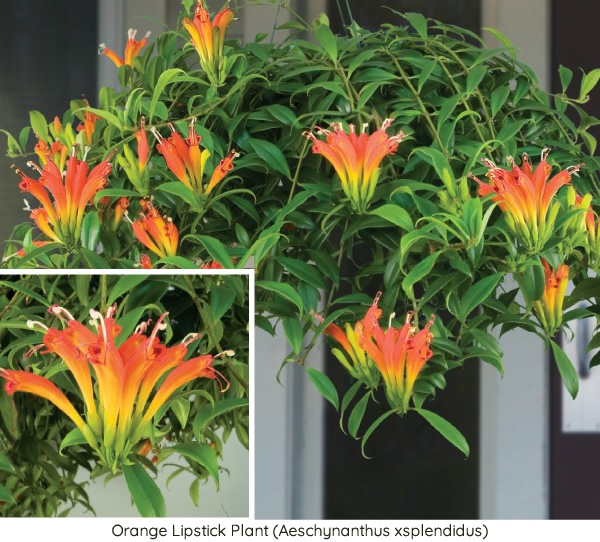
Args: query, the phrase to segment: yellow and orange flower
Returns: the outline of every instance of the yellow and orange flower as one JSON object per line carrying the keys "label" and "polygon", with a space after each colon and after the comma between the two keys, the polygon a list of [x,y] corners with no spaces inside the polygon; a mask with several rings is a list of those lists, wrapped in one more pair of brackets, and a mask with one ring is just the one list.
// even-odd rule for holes
{"label": "yellow and orange flower", "polygon": [[227,77],[226,64],[226,58],[224,54],[224,43],[226,31],[234,16],[234,12],[226,5],[211,21],[210,14],[204,5],[203,0],[198,0],[193,20],[187,18],[183,18],[183,25],[190,35],[191,41],[199,55],[201,65],[211,83],[217,86],[223,85]]}
{"label": "yellow and orange flower", "polygon": [[[62,391],[47,378],[27,371],[0,369],[0,374],[6,381],[5,389],[8,393],[25,392],[37,395],[50,401],[70,418],[96,452],[103,463],[115,471],[135,449],[140,440],[148,437],[155,415],[176,390],[198,378],[214,379],[221,376],[212,366],[214,356],[204,355],[185,360],[189,345],[199,337],[197,333],[190,334],[181,343],[171,347],[162,344],[156,334],[167,327],[163,322],[168,313],[161,316],[149,336],[145,335],[149,324],[140,324],[133,334],[117,345],[115,341],[122,331],[114,318],[117,307],[110,307],[104,316],[95,310],[90,310],[92,330],[78,321],[65,308],[54,306],[49,311],[63,321],[63,329],[50,328],[39,322],[28,322],[29,327],[42,328],[45,353],[57,354],[72,374],[83,399],[85,414],[81,415]],[[228,351],[224,355],[234,355]]]}
{"label": "yellow and orange flower", "polygon": [[149,175],[148,164],[150,152],[145,125],[145,117],[141,116],[140,129],[134,134],[137,142],[137,158],[134,154],[128,144],[123,144],[123,154],[117,157],[118,164],[122,167],[131,183],[132,183],[138,192],[145,196],[149,194]]}
{"label": "yellow and orange flower", "polygon": [[382,313],[377,304],[381,293],[378,293],[372,305],[362,319],[353,328],[347,323],[345,334],[335,323],[326,328],[325,334],[332,336],[343,348],[346,354],[337,349],[331,350],[337,359],[342,363],[353,377],[372,388],[378,387],[379,376],[373,372],[373,367],[382,375],[388,400],[391,406],[401,414],[407,411],[413,392],[415,383],[424,366],[433,354],[429,346],[433,338],[430,329],[434,321],[433,316],[422,330],[418,330],[412,323],[413,313],[409,312],[402,327],[396,328],[390,325],[384,332],[378,324]]}
{"label": "yellow and orange flower", "polygon": [[524,247],[531,251],[540,251],[553,234],[555,222],[561,205],[555,197],[561,187],[570,183],[572,175],[578,171],[582,164],[565,169],[549,179],[552,168],[547,162],[548,149],[543,149],[540,163],[534,171],[531,166],[528,155],[524,154],[520,168],[511,158],[512,171],[501,169],[488,159],[482,161],[490,169],[486,175],[489,182],[483,182],[473,176],[472,178],[479,183],[479,194],[483,197],[494,193],[492,200],[498,203],[505,216],[507,224]]}
{"label": "yellow and orange flower", "polygon": [[569,279],[569,267],[565,264],[560,265],[555,272],[546,260],[542,258],[542,264],[544,268],[545,278],[545,285],[544,292],[540,300],[534,302],[534,306],[539,322],[550,337],[560,328],[562,321],[563,303]]}
{"label": "yellow and orange flower", "polygon": [[43,170],[31,162],[28,164],[39,172],[40,177],[37,181],[30,177],[20,170],[16,170],[21,177],[20,190],[31,194],[41,203],[42,207],[32,211],[30,216],[45,235],[54,241],[62,244],[71,250],[77,247],[79,243],[83,219],[88,205],[93,199],[96,193],[106,185],[108,176],[112,170],[108,159],[102,162],[91,170],[85,160],[77,160],[74,148],[73,153],[67,164],[64,176],[53,161],[48,161]]}
{"label": "yellow and orange flower", "polygon": [[179,238],[178,230],[170,217],[162,217],[152,203],[146,200],[140,200],[144,213],[141,218],[132,222],[133,231],[138,240],[149,249],[161,258],[172,256],[176,255]]}
{"label": "yellow and orange flower", "polygon": [[117,68],[126,65],[133,67],[135,58],[139,55],[143,47],[147,46],[147,40],[152,32],[147,32],[141,40],[136,40],[137,29],[128,29],[128,40],[125,47],[124,58],[121,57],[103,43],[99,45],[99,54],[105,55],[114,63]]}
{"label": "yellow and orange flower", "polygon": [[[350,200],[354,209],[361,213],[365,212],[373,196],[380,173],[380,164],[385,156],[395,153],[404,136],[402,132],[390,137],[386,131],[392,123],[392,119],[385,119],[380,129],[369,135],[365,132],[368,126],[364,125],[361,133],[357,135],[354,125],[350,124],[348,134],[341,123],[331,123],[332,131],[316,127],[316,135],[309,131],[303,134],[313,142],[313,153],[322,155],[331,163],[340,179],[343,191]],[[317,138],[317,135],[326,135],[325,141]]]}
{"label": "yellow and orange flower", "polygon": [[213,190],[233,168],[233,162],[239,155],[235,150],[231,151],[226,158],[222,159],[219,164],[213,171],[207,186],[203,185],[206,164],[210,156],[210,152],[206,149],[201,150],[200,146],[201,138],[195,131],[195,118],[189,124],[188,138],[184,139],[177,131],[173,125],[169,123],[171,134],[168,138],[164,139],[156,129],[151,130],[158,140],[157,149],[164,157],[168,167],[175,176],[198,196],[203,195],[209,195]]}
{"label": "yellow and orange flower", "polygon": [[111,197],[104,197],[97,202],[100,209],[99,215],[101,220],[109,227],[111,231],[116,232],[122,219],[126,212],[129,205],[129,200],[125,197],[118,198],[113,207],[111,204]]}

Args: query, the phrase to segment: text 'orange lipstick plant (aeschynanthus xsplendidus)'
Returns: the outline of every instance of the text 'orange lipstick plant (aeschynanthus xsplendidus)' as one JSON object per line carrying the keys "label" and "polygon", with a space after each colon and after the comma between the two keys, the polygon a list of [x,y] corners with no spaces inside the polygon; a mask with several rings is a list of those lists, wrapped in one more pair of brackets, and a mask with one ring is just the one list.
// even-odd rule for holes
{"label": "text 'orange lipstick plant (aeschynanthus xsplendidus)'", "polygon": [[533,171],[528,155],[524,153],[521,166],[518,166],[511,157],[510,162],[513,167],[511,172],[498,167],[488,159],[482,161],[489,169],[487,174],[488,182],[483,182],[473,177],[478,182],[480,196],[494,194],[492,201],[497,202],[504,214],[507,225],[527,251],[540,252],[554,232],[554,227],[561,205],[555,197],[561,187],[570,183],[572,176],[582,165],[572,166],[561,171],[549,179],[552,168],[547,161],[549,149],[543,149],[540,164]]}
{"label": "text 'orange lipstick plant (aeschynanthus xsplendidus)'", "polygon": [[71,157],[67,162],[66,169],[64,176],[54,162],[49,159],[43,169],[30,162],[29,164],[37,170],[40,175],[38,180],[33,179],[20,170],[16,170],[21,177],[20,190],[32,194],[41,203],[42,207],[32,210],[30,217],[34,219],[37,226],[46,236],[54,241],[63,244],[68,250],[74,250],[79,245],[82,225],[87,206],[92,202],[97,192],[107,185],[107,177],[111,171],[111,166],[108,160],[103,161],[91,170],[85,160],[77,160],[75,147]]}
{"label": "text 'orange lipstick plant (aeschynanthus xsplendidus)'", "polygon": [[215,15],[211,22],[210,14],[206,8],[203,0],[198,1],[193,19],[183,18],[183,25],[190,35],[191,41],[199,55],[201,65],[211,83],[216,86],[224,85],[227,75],[227,59],[224,54],[224,43],[226,31],[234,17],[234,13],[227,5]]}
{"label": "text 'orange lipstick plant (aeschynanthus xsplendidus)'", "polygon": [[[109,308],[105,315],[90,309],[92,330],[78,321],[63,307],[53,306],[49,311],[64,321],[64,329],[49,328],[40,322],[28,322],[29,327],[42,329],[45,353],[58,355],[70,371],[81,393],[85,412],[80,413],[62,391],[49,379],[28,371],[0,369],[0,374],[6,381],[5,388],[8,393],[23,392],[34,394],[50,401],[71,419],[88,443],[96,452],[103,463],[114,471],[124,462],[140,440],[151,436],[154,417],[177,389],[198,378],[214,379],[221,376],[212,366],[215,356],[204,355],[185,360],[189,345],[200,337],[197,333],[190,334],[180,343],[170,348],[163,344],[156,334],[167,327],[163,322],[168,313],[164,313],[147,336],[148,323],[140,324],[133,334],[117,345],[116,340],[122,331],[114,318],[116,307]],[[230,350],[222,355],[234,355]]]}
{"label": "text 'orange lipstick plant (aeschynanthus xsplendidus)'", "polygon": [[[390,404],[398,413],[403,414],[408,410],[415,383],[426,362],[432,357],[433,353],[429,347],[433,337],[430,329],[434,321],[433,316],[421,331],[412,323],[413,313],[408,312],[404,326],[397,328],[390,324],[385,331],[378,325],[382,312],[378,307],[379,293],[363,319],[356,323],[355,327],[347,326],[345,335],[338,326],[326,328],[325,333],[340,343],[352,361],[348,362],[340,351],[335,355],[354,377],[373,388],[372,379],[371,367],[376,367],[382,375],[387,398]],[[364,377],[368,375],[369,380]]]}
{"label": "text 'orange lipstick plant (aeschynanthus xsplendidus)'", "polygon": [[393,136],[389,136],[386,131],[392,123],[392,119],[385,119],[380,129],[369,135],[366,131],[368,125],[364,125],[361,133],[357,135],[354,125],[350,124],[348,134],[341,123],[332,123],[331,130],[316,128],[317,135],[326,135],[325,141],[319,139],[311,132],[305,132],[305,136],[313,142],[313,153],[322,155],[331,163],[340,179],[343,191],[350,200],[354,209],[360,213],[365,212],[374,194],[380,172],[380,165],[384,157],[396,152],[398,144],[405,135],[401,132]]}

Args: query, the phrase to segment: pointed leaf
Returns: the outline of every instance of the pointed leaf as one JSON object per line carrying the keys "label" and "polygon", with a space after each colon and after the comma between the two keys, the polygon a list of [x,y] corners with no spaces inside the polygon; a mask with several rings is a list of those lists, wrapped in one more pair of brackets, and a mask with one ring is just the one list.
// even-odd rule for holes
{"label": "pointed leaf", "polygon": [[553,353],[555,362],[559,371],[561,378],[567,390],[574,400],[577,395],[579,388],[579,380],[577,372],[571,361],[560,346],[551,339],[550,343]]}
{"label": "pointed leaf", "polygon": [[445,438],[456,447],[468,458],[470,451],[468,443],[460,431],[449,422],[437,414],[428,410],[416,408],[415,410]]}
{"label": "pointed leaf", "polygon": [[370,392],[366,393],[354,407],[351,412],[348,421],[348,430],[350,435],[355,438],[357,434],[363,419],[366,409],[370,395]]}
{"label": "pointed leaf", "polygon": [[132,465],[123,465],[122,468],[127,485],[135,505],[142,517],[166,517],[166,506],[164,497],[155,482],[142,465],[137,462]]}
{"label": "pointed leaf", "polygon": [[319,392],[339,411],[339,399],[337,391],[334,385],[327,375],[313,368],[308,368],[307,372],[312,382]]}
{"label": "pointed leaf", "polygon": [[199,464],[205,468],[210,473],[214,480],[218,490],[219,487],[219,472],[216,451],[207,444],[201,444],[197,442],[186,442],[188,443],[179,444],[172,447],[170,449]]}

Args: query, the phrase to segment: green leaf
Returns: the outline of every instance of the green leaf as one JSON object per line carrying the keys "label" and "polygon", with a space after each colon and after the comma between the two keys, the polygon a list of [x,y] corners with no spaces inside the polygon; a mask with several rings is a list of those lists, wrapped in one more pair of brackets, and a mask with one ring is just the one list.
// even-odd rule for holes
{"label": "green leaf", "polygon": [[30,112],[30,123],[34,133],[42,139],[48,142],[50,138],[48,130],[48,125],[47,121],[42,113],[38,111],[34,110]]}
{"label": "green leaf", "polygon": [[348,390],[344,395],[342,399],[340,410],[340,428],[343,432],[343,420],[344,414],[346,410],[355,396],[363,385],[363,383],[357,380]]}
{"label": "green leaf", "polygon": [[164,183],[158,186],[157,189],[177,196],[193,207],[196,207],[198,204],[196,197],[193,191],[183,183],[179,181],[170,182]]}
{"label": "green leaf", "polygon": [[215,260],[221,264],[224,268],[229,269],[233,268],[234,266],[230,256],[226,248],[218,239],[204,235],[192,235],[190,237],[198,241],[203,245],[210,256]]}
{"label": "green leaf", "polygon": [[122,465],[123,473],[130,493],[137,509],[142,517],[166,517],[166,506],[164,498],[159,488],[142,465],[138,463],[130,465]]}
{"label": "green leaf", "polygon": [[484,27],[483,30],[487,31],[497,38],[509,51],[509,52],[516,61],[517,57],[514,46],[507,36],[499,30],[494,28],[488,27]]}
{"label": "green leaf", "polygon": [[62,456],[62,450],[68,447],[77,445],[81,445],[88,444],[84,436],[79,428],[75,428],[69,432],[62,441],[59,448],[59,452]]}
{"label": "green leaf", "polygon": [[124,294],[129,292],[147,279],[148,279],[149,275],[139,275],[125,275],[120,277],[115,285],[111,290],[108,296],[107,304],[110,306],[120,297]]}
{"label": "green leaf", "polygon": [[313,285],[317,288],[326,289],[327,285],[322,275],[316,267],[298,259],[280,256],[275,258],[276,260],[292,274],[305,282]]}
{"label": "green leaf", "polygon": [[471,312],[494,292],[503,275],[502,273],[496,273],[482,279],[469,288],[462,298],[459,309],[461,318],[464,321]]}
{"label": "green leaf", "polygon": [[420,94],[422,89],[422,88],[427,81],[437,64],[437,60],[429,60],[421,72],[418,82],[417,89]]}
{"label": "green leaf", "polygon": [[414,151],[423,156],[428,163],[432,164],[438,176],[443,183],[452,195],[455,191],[455,178],[449,163],[445,156],[439,150],[432,148],[419,148]]}
{"label": "green leaf", "polygon": [[81,235],[81,240],[82,246],[92,251],[95,250],[99,237],[101,228],[101,222],[97,212],[96,211],[87,213],[82,222]]}
{"label": "green leaf", "polygon": [[271,142],[254,138],[250,138],[248,141],[253,149],[257,154],[268,166],[285,175],[289,180],[291,177],[289,166],[280,148]]}
{"label": "green leaf", "polygon": [[119,118],[115,115],[105,110],[89,107],[85,107],[78,110],[74,111],[74,113],[81,110],[89,112],[97,116],[116,128],[120,131],[123,131],[124,128],[122,123]]}
{"label": "green leaf", "polygon": [[186,427],[189,415],[191,405],[189,400],[185,398],[178,398],[170,403],[169,409],[174,413],[178,420],[182,428]]}
{"label": "green leaf", "polygon": [[577,372],[574,366],[561,347],[551,339],[550,343],[553,353],[555,362],[559,371],[561,378],[567,390],[574,400],[577,395],[579,388],[579,380]]}
{"label": "green leaf", "polygon": [[156,262],[156,266],[161,265],[159,264],[169,265],[183,269],[199,269],[191,260],[180,256],[170,256],[162,258]]}
{"label": "green leaf", "polygon": [[5,455],[0,453],[0,470],[1,470],[9,472],[16,473],[16,471],[10,460]]}
{"label": "green leaf", "polygon": [[436,261],[440,254],[440,252],[436,252],[431,254],[414,266],[410,272],[405,277],[402,283],[402,287],[410,298],[414,298],[413,286],[430,273],[434,266]]}
{"label": "green leaf", "polygon": [[484,77],[487,72],[488,67],[484,65],[479,65],[469,71],[467,77],[466,90],[467,94],[471,94],[478,86]]}
{"label": "green leaf", "polygon": [[193,426],[193,433],[199,441],[204,429],[210,421],[215,419],[218,416],[234,409],[248,406],[249,403],[248,398],[231,398],[215,402],[214,407],[209,404],[202,406],[198,411],[194,419]]}
{"label": "green leaf", "polygon": [[321,24],[323,25],[318,26],[315,32],[316,37],[320,44],[323,48],[331,60],[335,63],[337,62],[338,54],[336,39],[334,35],[329,26]]}
{"label": "green leaf", "polygon": [[505,103],[507,99],[510,94],[510,85],[506,84],[496,88],[492,91],[490,100],[492,116],[495,117]]}
{"label": "green leaf", "polygon": [[100,191],[95,195],[94,200],[95,205],[101,198],[106,197],[141,197],[140,193],[131,190],[123,189],[116,189],[105,189]]}
{"label": "green leaf", "polygon": [[255,286],[262,289],[274,292],[291,302],[298,307],[301,316],[304,310],[303,301],[295,289],[291,285],[272,281],[256,281]]}
{"label": "green leaf", "polygon": [[205,468],[210,473],[214,480],[218,490],[219,487],[219,472],[216,451],[208,445],[195,442],[187,442],[170,447],[170,449],[199,464]]}
{"label": "green leaf", "polygon": [[367,392],[354,407],[351,412],[349,416],[348,423],[348,430],[350,435],[355,439],[363,419],[370,396],[370,392]]}
{"label": "green leaf", "polygon": [[334,406],[336,410],[339,410],[339,399],[337,391],[334,385],[327,375],[313,368],[308,368],[307,372],[313,384],[321,394],[326,399]]}
{"label": "green leaf", "polygon": [[9,502],[15,504],[16,504],[16,501],[10,492],[7,488],[0,484],[0,501]]}
{"label": "green leaf", "polygon": [[418,413],[440,433],[445,438],[456,447],[468,458],[470,451],[468,443],[462,434],[449,422],[437,414],[428,410],[418,408],[414,410]]}
{"label": "green leaf", "polygon": [[600,67],[591,71],[583,77],[581,83],[579,99],[584,101],[586,98],[595,87],[600,80]]}
{"label": "green leaf", "polygon": [[398,205],[389,204],[385,204],[369,212],[372,214],[378,216],[402,228],[407,231],[411,231],[414,230],[414,225],[410,216],[406,210]]}
{"label": "green leaf", "polygon": [[303,331],[301,326],[297,319],[291,318],[283,318],[282,322],[285,334],[295,354],[299,354],[302,348],[303,336]]}
{"label": "green leaf", "polygon": [[418,33],[420,37],[425,38],[427,37],[427,20],[422,14],[418,13],[409,12],[404,14],[404,16]]}
{"label": "green leaf", "polygon": [[[88,265],[89,265],[90,269],[110,269],[111,267],[102,257],[93,251],[85,247],[81,247],[80,251]],[[44,246],[40,248],[45,248]]]}
{"label": "green leaf", "polygon": [[172,68],[163,72],[158,79],[152,97],[149,109],[149,121],[152,121],[159,99],[167,85],[175,81],[179,75],[186,75],[180,68]]}
{"label": "green leaf", "polygon": [[226,285],[220,285],[218,286],[213,286],[211,290],[211,301],[210,306],[213,319],[215,322],[222,318],[225,313],[230,309],[236,297],[236,291]]}
{"label": "green leaf", "polygon": [[570,69],[560,64],[559,69],[559,75],[561,83],[562,88],[562,92],[565,93],[572,79],[573,75],[573,71]]}
{"label": "green leaf", "polygon": [[365,453],[365,446],[368,440],[373,433],[381,424],[384,421],[390,416],[396,412],[393,410],[389,410],[380,416],[372,423],[364,434],[362,438],[361,445],[361,452],[363,456],[368,459],[369,458]]}

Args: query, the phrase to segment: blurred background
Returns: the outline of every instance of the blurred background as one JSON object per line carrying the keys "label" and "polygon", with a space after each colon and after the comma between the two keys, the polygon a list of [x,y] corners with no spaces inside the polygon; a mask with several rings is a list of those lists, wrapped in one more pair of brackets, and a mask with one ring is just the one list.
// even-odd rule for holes
{"label": "blurred background", "polygon": [[[279,386],[274,375],[288,352],[282,332],[280,341],[259,332],[256,347],[256,518],[600,518],[600,471],[596,465],[600,450],[600,407],[595,405],[597,382],[582,370],[582,394],[574,404],[568,404],[540,340],[515,331],[503,339],[505,372],[502,382],[494,369],[476,363],[448,379],[448,390],[438,398],[435,406],[463,431],[471,444],[472,454],[466,461],[450,446],[417,420],[388,420],[369,443],[376,457],[368,462],[360,456],[360,446],[339,431],[337,416],[313,390],[301,367],[287,366]],[[5,4],[0,22],[0,44],[4,53],[0,71],[0,127],[16,133],[28,123],[28,111],[36,107],[50,119],[68,108],[70,99],[85,95],[94,106],[98,87],[117,83],[113,64],[96,53],[100,42],[122,52],[129,26],[143,32],[175,26],[181,0],[90,0],[83,2],[24,0]],[[600,3],[595,0],[387,0],[378,1],[348,0],[360,26],[373,28],[397,16],[377,5],[384,4],[399,11],[414,11],[479,32],[492,46],[499,45],[483,27],[500,28],[519,49],[519,58],[533,67],[544,90],[558,90],[557,68],[561,63],[574,70],[576,87],[579,66],[587,71],[598,66],[595,39]],[[12,162],[4,157],[5,139],[0,135],[0,239],[7,239],[13,226],[27,219],[15,174],[8,168]],[[284,23],[290,14],[273,6],[250,5],[238,11],[239,19],[230,26],[229,37],[250,40],[259,32],[271,32],[275,22]],[[326,11],[335,30],[342,28],[336,0],[289,0],[292,7],[308,21]],[[102,499],[108,509],[103,515],[121,515],[128,504],[112,481]],[[337,365],[324,359],[325,348],[316,349],[311,363],[336,378]],[[600,99],[597,88],[587,110],[600,117]],[[572,356],[584,367],[586,353],[573,344]],[[220,8],[222,0],[209,0],[212,9]],[[276,40],[286,36],[283,31],[275,33]],[[248,495],[241,487],[230,491]]]}

